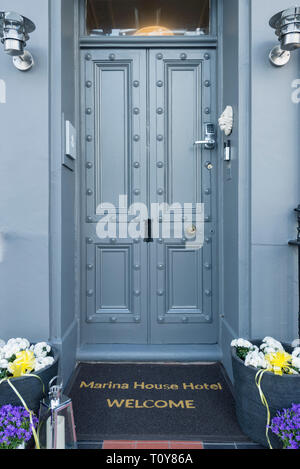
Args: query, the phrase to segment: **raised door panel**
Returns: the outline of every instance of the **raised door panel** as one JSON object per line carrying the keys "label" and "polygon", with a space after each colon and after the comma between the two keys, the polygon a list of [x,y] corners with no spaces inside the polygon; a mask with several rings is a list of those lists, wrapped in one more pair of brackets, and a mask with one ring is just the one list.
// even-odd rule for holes
{"label": "raised door panel", "polygon": [[[142,50],[115,50],[97,50],[83,53],[84,72],[84,97],[85,115],[84,140],[86,159],[86,200],[85,209],[87,222],[93,223],[99,220],[99,204],[113,204],[117,213],[124,211],[134,202],[144,202],[146,198],[146,175],[145,171],[146,153],[146,52]],[[127,198],[127,203],[120,203],[120,196]]]}

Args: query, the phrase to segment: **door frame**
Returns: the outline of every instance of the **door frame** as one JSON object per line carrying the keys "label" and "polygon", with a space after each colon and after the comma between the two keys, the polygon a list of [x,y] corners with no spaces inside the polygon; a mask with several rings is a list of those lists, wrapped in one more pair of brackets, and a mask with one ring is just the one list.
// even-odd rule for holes
{"label": "door frame", "polygon": [[[105,48],[118,48],[122,47],[139,48],[193,48],[211,48],[216,50],[217,56],[217,71],[216,107],[218,116],[222,112],[223,94],[222,84],[223,80],[222,28],[223,1],[212,0],[212,9],[213,35],[199,38],[129,38],[125,39],[111,38],[90,38],[82,35],[84,18],[84,0],[78,0],[78,8],[77,12],[79,24],[78,38],[80,50],[92,47]],[[142,354],[143,359],[148,360],[164,359],[169,360],[220,360],[222,355],[219,343],[211,346],[181,346],[182,350],[178,355],[178,346],[145,346],[148,350],[142,350],[142,346],[129,346],[125,345],[118,346],[120,353],[113,347],[105,344],[93,349],[80,343],[80,323],[82,300],[81,296],[77,292],[76,311],[79,324],[78,339],[79,349],[77,355],[77,359],[100,359],[106,361],[113,360],[120,357],[122,353],[122,359],[135,361],[142,356],[137,354],[138,349]],[[218,293],[218,305],[216,315],[223,317],[220,313],[223,309],[223,222],[221,209],[223,202],[222,152],[223,140],[222,135],[218,131],[217,136],[218,149],[217,156],[219,164],[217,170],[217,225],[216,248],[218,260],[216,286]],[[81,239],[80,226],[81,216],[78,209],[81,205],[80,198],[80,183],[82,175],[81,169],[77,172],[77,212],[76,219],[78,223],[77,228],[77,253],[76,278],[77,290],[80,290],[81,280]],[[77,127],[81,132],[79,137],[81,153],[83,152],[84,140],[81,136],[82,130],[81,116],[80,111],[82,106],[80,88],[80,77],[77,76],[79,94],[78,98]],[[82,70],[78,53],[78,71]]]}
{"label": "door frame", "polygon": [[[226,235],[223,212],[230,200],[225,200],[224,193],[225,184],[223,174],[225,167],[221,147],[223,140],[219,135],[220,169],[218,177],[219,190],[218,194],[219,222],[218,236],[219,264],[219,287],[220,335],[219,346],[213,350],[194,350],[194,354],[189,350],[187,355],[182,348],[180,359],[221,359],[230,375],[231,369],[230,340],[238,335],[251,338],[251,97],[251,17],[252,13],[250,0],[228,0],[223,7],[223,0],[214,0],[217,4],[216,13],[217,21],[215,46],[218,54],[218,113],[223,112],[223,105],[231,104],[231,95],[235,94],[235,129],[233,152],[233,160],[239,160],[233,188],[238,197],[238,206],[233,206],[235,227],[229,231],[236,239],[238,259],[233,259],[235,274],[232,278],[232,266],[225,263],[224,246]],[[66,91],[67,84],[62,79],[62,64],[61,51],[69,49],[71,55],[75,55],[74,67],[75,81],[75,127],[80,130],[80,84],[79,73],[80,69],[79,48],[85,46],[80,44],[79,24],[82,20],[80,11],[84,0],[68,0],[67,5],[75,6],[73,42],[68,35],[66,43],[63,28],[63,21],[68,12],[62,6],[62,0],[57,0],[48,11],[51,24],[49,64],[50,70],[49,88],[52,97],[49,119],[51,134],[51,144],[49,152],[49,167],[51,171],[49,178],[49,203],[50,207],[49,222],[49,310],[49,339],[62,351],[61,362],[64,375],[69,377],[76,359],[97,360],[95,359],[113,360],[118,359],[115,351],[107,346],[101,350],[94,351],[80,348],[79,329],[79,317],[81,312],[80,289],[80,258],[81,242],[79,205],[80,201],[79,191],[81,178],[79,168],[80,152],[74,170],[75,186],[75,215],[74,283],[75,313],[74,322],[64,331],[61,325],[66,305],[62,304],[61,286],[62,264],[62,225],[66,223],[62,218],[62,204],[60,171],[64,152],[64,141],[61,118],[61,97]],[[232,41],[237,41],[232,62],[239,72],[236,80],[239,89],[234,94],[227,79],[227,89],[223,90],[224,77],[227,64],[223,65],[224,47],[230,47]],[[173,360],[176,355],[177,346],[175,350],[169,349],[159,350],[159,355],[153,350],[144,355],[145,359]],[[137,350],[124,350],[124,359],[135,361],[137,356]],[[227,283],[229,291],[224,290],[224,273],[230,277]],[[80,149],[80,136],[78,131],[77,145]],[[193,47],[200,47],[204,43],[200,41]],[[229,101],[224,103],[224,97]],[[243,158],[238,158],[239,153]]]}

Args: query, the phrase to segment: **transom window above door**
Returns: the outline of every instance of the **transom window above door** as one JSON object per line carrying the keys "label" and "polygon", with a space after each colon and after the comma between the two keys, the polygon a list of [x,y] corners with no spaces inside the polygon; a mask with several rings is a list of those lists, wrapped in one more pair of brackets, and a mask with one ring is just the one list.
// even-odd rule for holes
{"label": "transom window above door", "polygon": [[210,0],[86,0],[86,33],[91,36],[117,37],[140,36],[148,37],[155,36],[197,36],[208,35],[210,32]]}

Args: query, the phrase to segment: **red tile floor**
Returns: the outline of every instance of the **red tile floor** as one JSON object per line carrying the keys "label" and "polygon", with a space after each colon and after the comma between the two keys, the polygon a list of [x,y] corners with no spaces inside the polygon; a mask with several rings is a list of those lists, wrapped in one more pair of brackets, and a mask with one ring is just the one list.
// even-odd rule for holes
{"label": "red tile floor", "polygon": [[102,449],[203,449],[203,445],[202,442],[172,441],[123,441],[125,440],[120,441],[104,440],[103,443]]}

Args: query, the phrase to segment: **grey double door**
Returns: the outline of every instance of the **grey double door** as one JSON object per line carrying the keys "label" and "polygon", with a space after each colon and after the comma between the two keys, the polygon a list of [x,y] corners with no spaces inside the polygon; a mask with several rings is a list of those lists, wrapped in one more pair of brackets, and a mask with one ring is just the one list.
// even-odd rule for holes
{"label": "grey double door", "polygon": [[[81,331],[83,343],[138,344],[208,344],[217,342],[215,277],[216,265],[216,189],[215,185],[216,165],[215,151],[193,143],[203,137],[203,124],[215,121],[215,51],[194,49],[124,49],[99,49],[82,51],[82,132],[83,136],[82,205],[82,324]],[[169,236],[154,237],[152,243],[147,239],[125,235],[133,217],[139,217],[142,227],[146,216],[144,211],[134,215],[126,209],[136,202],[144,205],[150,211],[151,203],[175,205],[173,213],[193,221],[196,203],[205,204],[204,247],[186,247],[186,237],[173,234],[172,226]],[[111,231],[108,237],[99,237],[99,233],[109,227]],[[98,207],[107,203],[105,217]],[[186,205],[186,211],[181,213],[179,204]]]}

